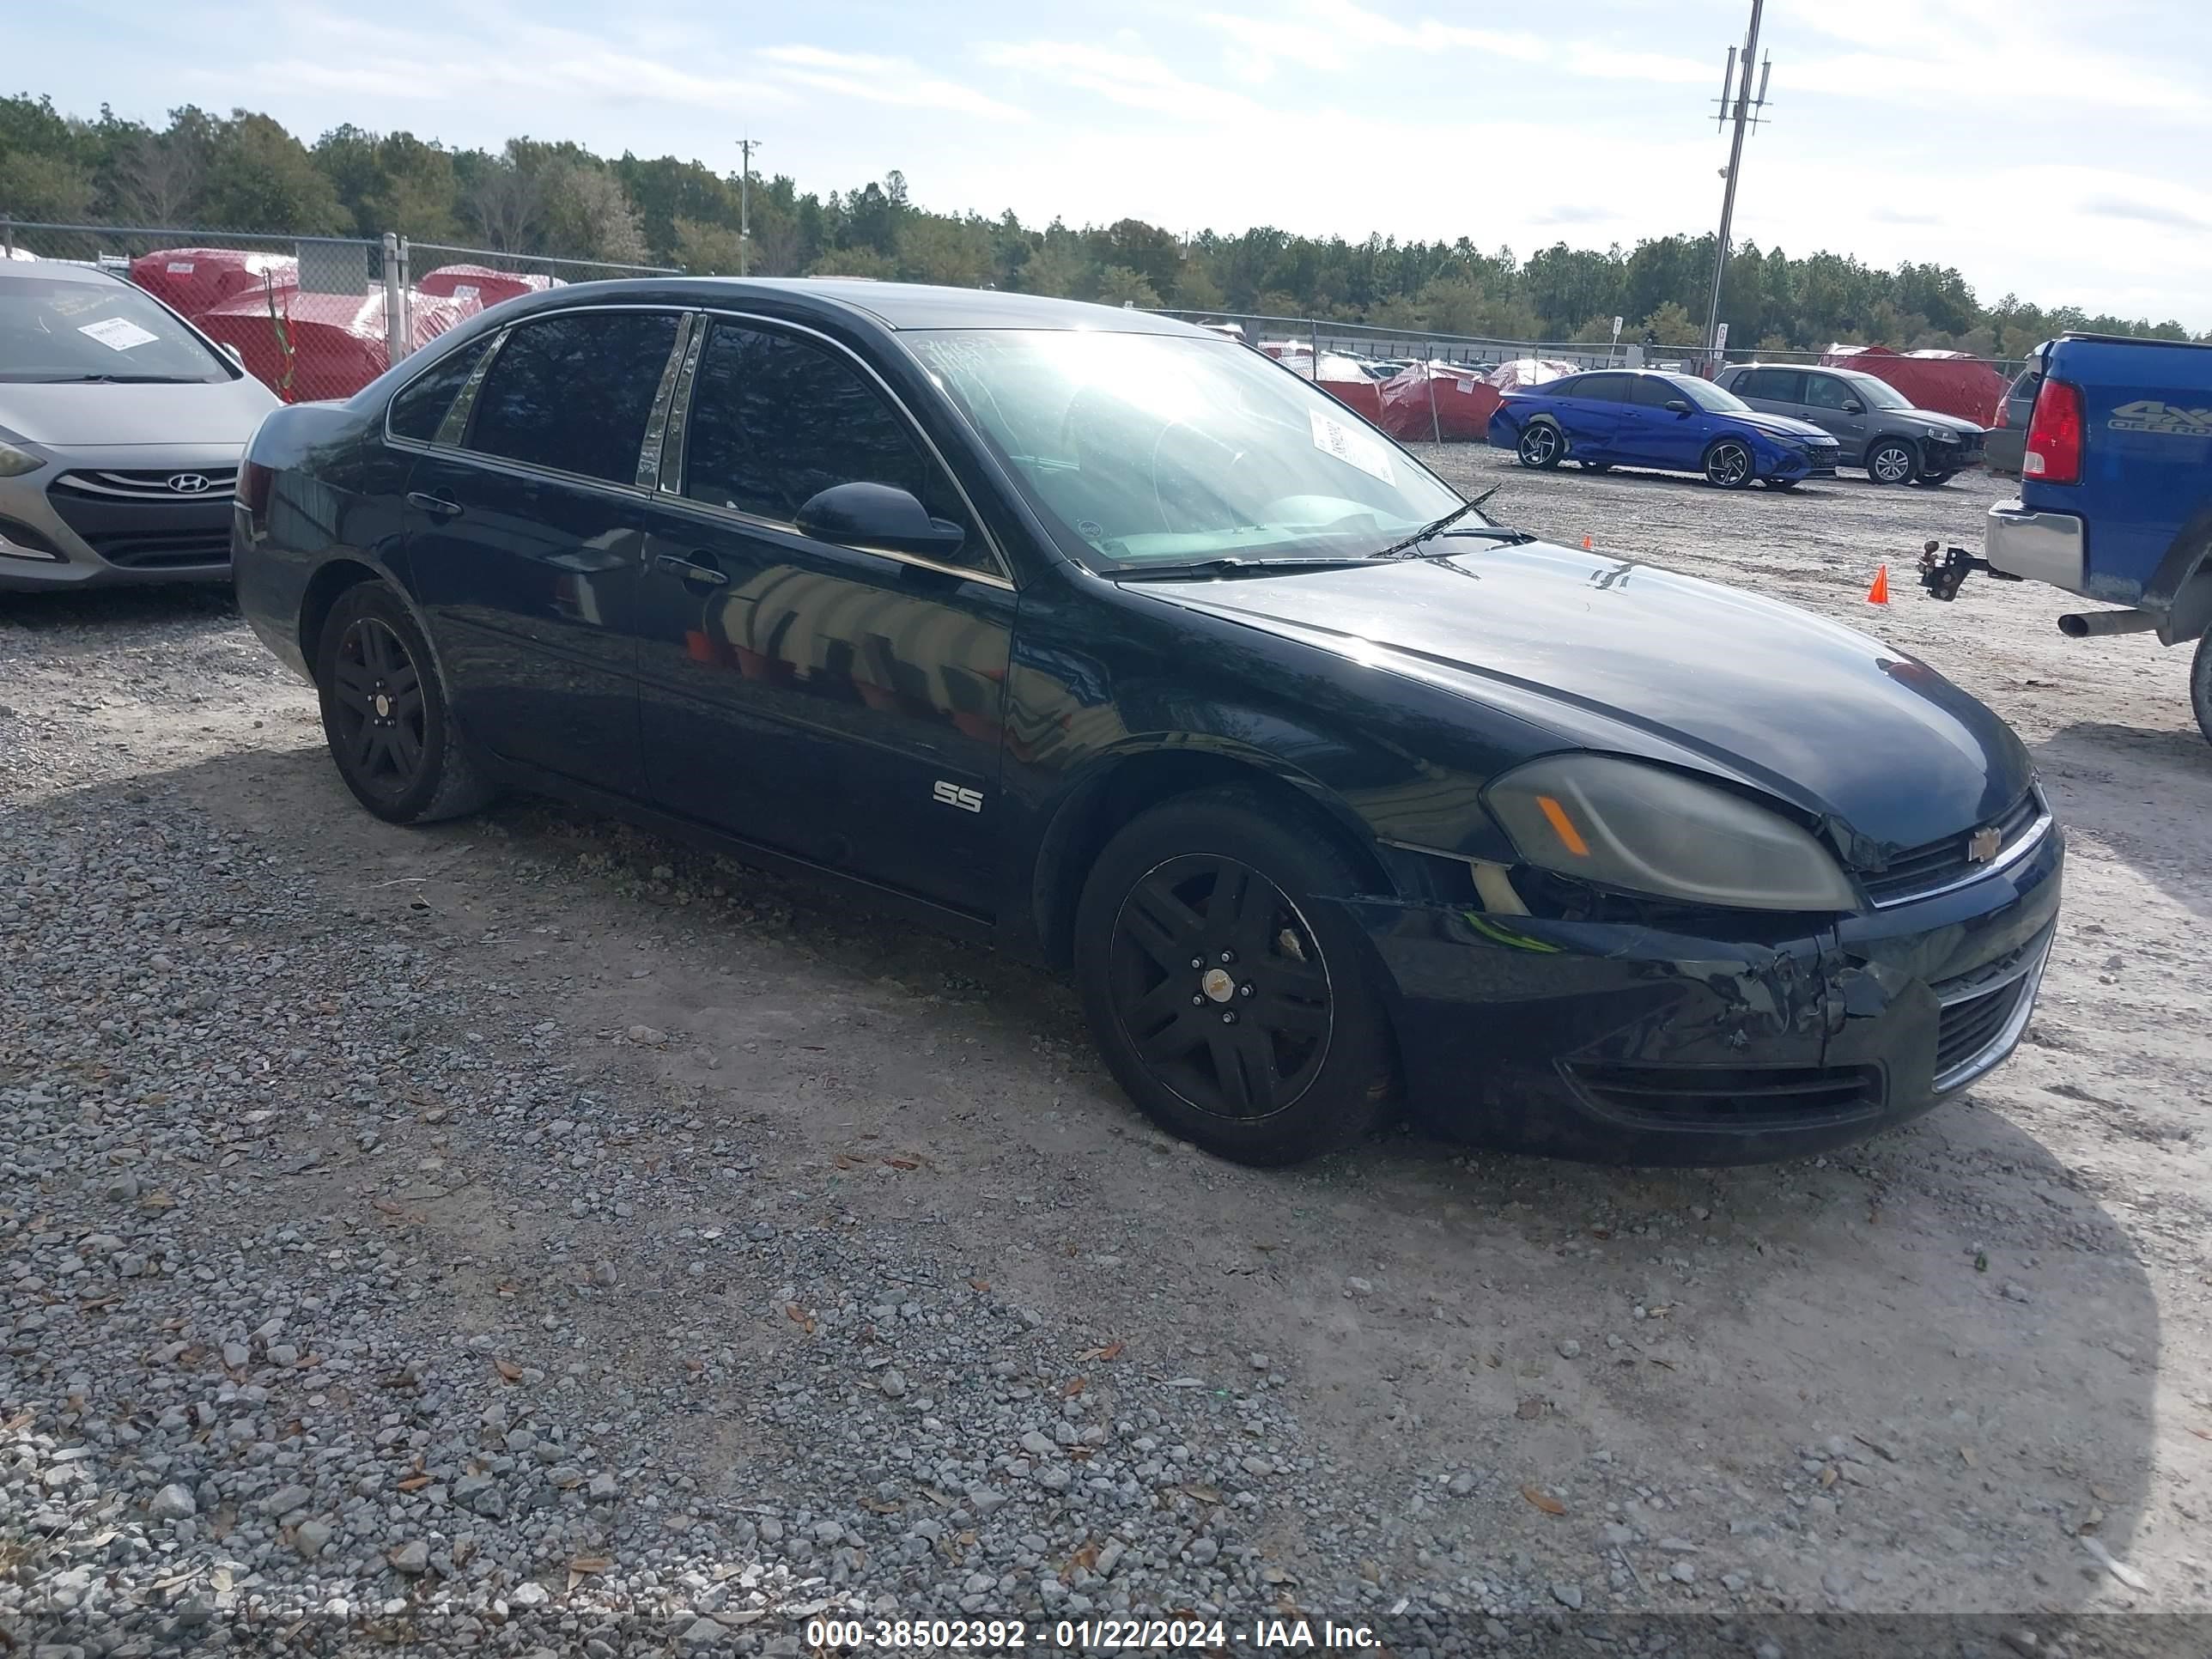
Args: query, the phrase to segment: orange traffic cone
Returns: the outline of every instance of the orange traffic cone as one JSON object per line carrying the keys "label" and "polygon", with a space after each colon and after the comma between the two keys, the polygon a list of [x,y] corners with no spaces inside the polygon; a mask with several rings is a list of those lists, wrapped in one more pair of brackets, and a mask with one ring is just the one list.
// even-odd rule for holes
{"label": "orange traffic cone", "polygon": [[1886,563],[1878,567],[1877,573],[1866,596],[1866,603],[1886,605],[1890,603]]}
{"label": "orange traffic cone", "polygon": [[1583,547],[1584,550],[1594,550],[1594,545],[1593,538],[1587,533],[1583,541]]}

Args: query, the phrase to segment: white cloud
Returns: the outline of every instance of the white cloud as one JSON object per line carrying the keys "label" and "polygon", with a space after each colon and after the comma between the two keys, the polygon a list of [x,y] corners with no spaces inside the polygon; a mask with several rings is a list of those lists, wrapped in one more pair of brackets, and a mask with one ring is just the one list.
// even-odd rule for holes
{"label": "white cloud", "polygon": [[907,59],[835,51],[799,44],[765,48],[758,55],[770,64],[771,73],[790,84],[896,107],[933,109],[1000,121],[1028,121],[1029,112],[961,84],[933,76]]}
{"label": "white cloud", "polygon": [[1127,107],[1201,122],[1250,119],[1261,112],[1243,95],[1188,79],[1148,52],[1116,50],[1071,40],[994,44],[982,49],[982,60],[992,67],[1050,80],[1096,94]]}

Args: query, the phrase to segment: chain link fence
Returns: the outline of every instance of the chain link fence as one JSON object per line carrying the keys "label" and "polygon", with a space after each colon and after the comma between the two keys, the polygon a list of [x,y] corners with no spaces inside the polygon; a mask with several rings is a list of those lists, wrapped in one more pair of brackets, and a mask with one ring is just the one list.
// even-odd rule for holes
{"label": "chain link fence", "polygon": [[408,243],[390,234],[377,241],[201,230],[24,222],[0,217],[0,258],[49,260],[107,270],[140,287],[185,317],[288,402],[343,399],[467,317],[516,295],[573,282],[672,272],[662,268],[550,258],[486,250]]}

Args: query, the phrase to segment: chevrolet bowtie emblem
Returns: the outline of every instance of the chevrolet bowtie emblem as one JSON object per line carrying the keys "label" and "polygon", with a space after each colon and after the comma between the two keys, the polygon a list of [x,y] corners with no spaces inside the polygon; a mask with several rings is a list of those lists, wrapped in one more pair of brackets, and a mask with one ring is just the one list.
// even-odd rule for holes
{"label": "chevrolet bowtie emblem", "polygon": [[1983,827],[1973,831],[1970,836],[1967,847],[1967,859],[1972,862],[1986,862],[1993,860],[2002,846],[2002,836],[1996,827]]}

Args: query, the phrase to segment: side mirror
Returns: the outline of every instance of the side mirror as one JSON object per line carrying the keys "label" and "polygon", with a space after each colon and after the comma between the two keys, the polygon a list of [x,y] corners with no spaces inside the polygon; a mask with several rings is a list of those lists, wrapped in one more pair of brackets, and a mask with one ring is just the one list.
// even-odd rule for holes
{"label": "side mirror", "polygon": [[1844,412],[1852,415],[1861,415],[1866,411],[1863,404],[1855,399],[1847,399],[1842,406]]}
{"label": "side mirror", "polygon": [[1668,400],[1663,406],[1666,410],[1681,415],[1687,415],[1692,412],[1692,406],[1686,399],[1676,398]]}
{"label": "side mirror", "polygon": [[964,544],[964,532],[959,526],[932,517],[916,496],[902,489],[872,483],[856,482],[836,485],[818,492],[800,507],[793,522],[799,532],[818,541],[865,550],[870,548],[943,559],[953,557]]}

